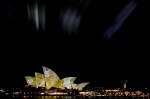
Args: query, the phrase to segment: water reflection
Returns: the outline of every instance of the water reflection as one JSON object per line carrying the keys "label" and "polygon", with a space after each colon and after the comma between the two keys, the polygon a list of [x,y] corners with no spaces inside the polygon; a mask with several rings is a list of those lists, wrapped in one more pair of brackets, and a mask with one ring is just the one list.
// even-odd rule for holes
{"label": "water reflection", "polygon": [[72,96],[41,96],[43,97],[39,96],[34,98],[37,99],[76,99],[80,97]]}
{"label": "water reflection", "polygon": [[[119,99],[123,98],[121,99],[130,99],[128,98],[137,99],[141,99],[139,98],[144,99],[150,99],[149,97],[145,98],[139,97],[107,97],[93,96],[34,96],[36,97],[32,96],[34,97],[21,97],[23,98],[19,97],[13,97],[13,99],[85,99],[89,98],[94,99],[92,98],[96,99],[100,99],[98,98],[105,99],[111,99],[112,98]],[[10,98],[9,97],[9,99],[10,99]]]}

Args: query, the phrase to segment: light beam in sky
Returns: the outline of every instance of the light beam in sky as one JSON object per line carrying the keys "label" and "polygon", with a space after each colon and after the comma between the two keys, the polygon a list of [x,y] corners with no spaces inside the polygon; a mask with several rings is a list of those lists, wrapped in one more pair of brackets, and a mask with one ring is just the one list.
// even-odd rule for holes
{"label": "light beam in sky", "polygon": [[69,1],[71,2],[69,6],[69,7],[64,10],[64,9],[60,11],[60,22],[64,31],[65,32],[69,34],[70,35],[74,33],[75,34],[77,33],[81,22],[83,13],[84,13],[88,6],[90,2],[90,0],[79,0],[81,1],[74,0]]}
{"label": "light beam in sky", "polygon": [[36,28],[38,31],[39,27],[39,23],[38,10],[38,3],[36,1],[34,8],[34,15]]}
{"label": "light beam in sky", "polygon": [[117,32],[124,22],[128,17],[134,10],[136,7],[138,3],[138,0],[131,0],[123,9],[118,15],[115,20],[113,24],[105,31],[103,35],[105,39],[109,40],[115,32]]}
{"label": "light beam in sky", "polygon": [[45,31],[46,23],[46,14],[45,10],[46,12],[45,7],[45,2],[42,2],[42,4],[37,1],[36,1],[32,4],[31,5],[29,1],[27,4],[28,17],[29,21],[33,21],[35,25],[37,32],[39,29],[43,29],[41,30]]}

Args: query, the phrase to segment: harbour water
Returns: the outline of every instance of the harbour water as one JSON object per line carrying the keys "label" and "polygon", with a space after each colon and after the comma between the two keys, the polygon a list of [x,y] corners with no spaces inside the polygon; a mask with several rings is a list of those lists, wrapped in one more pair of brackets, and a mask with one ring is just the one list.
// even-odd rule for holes
{"label": "harbour water", "polygon": [[31,97],[27,96],[13,96],[15,97],[11,96],[6,96],[5,99],[7,98],[8,99],[89,99],[87,98],[92,99],[113,99],[111,98],[118,99],[150,99],[150,97],[142,98],[144,97],[113,97],[105,96],[107,97],[103,96],[29,96]]}

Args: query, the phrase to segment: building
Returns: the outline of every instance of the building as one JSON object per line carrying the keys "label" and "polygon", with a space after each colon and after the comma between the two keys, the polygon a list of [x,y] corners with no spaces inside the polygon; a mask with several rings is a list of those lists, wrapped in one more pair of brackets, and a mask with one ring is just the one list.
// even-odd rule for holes
{"label": "building", "polygon": [[58,75],[52,70],[44,66],[42,66],[43,70],[43,74],[41,73],[35,72],[35,77],[29,76],[25,76],[26,81],[27,83],[26,87],[27,89],[30,85],[30,89],[31,87],[40,89],[40,88],[44,89],[43,91],[47,93],[57,92],[60,91],[58,92],[63,91],[68,92],[76,90],[80,91],[84,90],[82,89],[87,86],[90,82],[85,82],[77,84],[73,82],[76,80],[76,77],[67,77],[60,79]]}

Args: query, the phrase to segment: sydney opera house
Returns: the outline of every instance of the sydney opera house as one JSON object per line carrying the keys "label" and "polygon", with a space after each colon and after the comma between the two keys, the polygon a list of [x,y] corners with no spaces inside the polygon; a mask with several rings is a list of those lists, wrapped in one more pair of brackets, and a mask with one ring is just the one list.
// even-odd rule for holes
{"label": "sydney opera house", "polygon": [[29,86],[35,88],[42,88],[46,91],[44,92],[48,91],[47,92],[54,89],[61,90],[65,90],[63,91],[70,90],[75,90],[82,91],[84,87],[85,87],[91,82],[86,82],[80,83],[78,84],[73,82],[76,80],[76,77],[67,77],[60,79],[58,75],[51,69],[48,68],[44,66],[42,66],[43,71],[43,75],[42,73],[35,72],[35,77],[29,76],[25,76],[25,77],[27,84],[26,86],[29,87]]}

